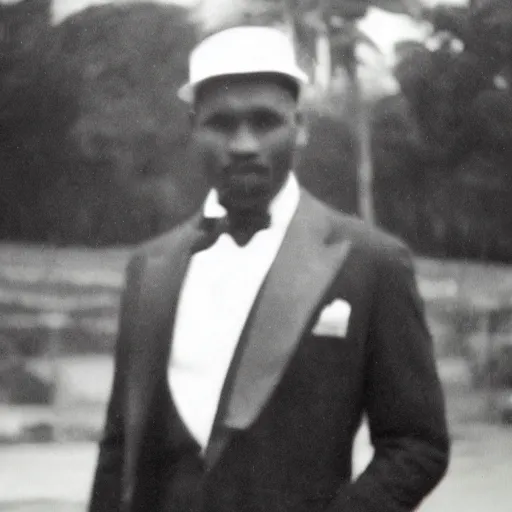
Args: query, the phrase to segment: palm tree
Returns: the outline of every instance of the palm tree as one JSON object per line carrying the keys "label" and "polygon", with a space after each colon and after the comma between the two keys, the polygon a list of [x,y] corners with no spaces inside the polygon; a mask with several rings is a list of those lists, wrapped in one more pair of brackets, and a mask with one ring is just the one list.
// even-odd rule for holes
{"label": "palm tree", "polygon": [[406,13],[416,18],[420,17],[422,10],[419,0],[358,0],[332,1],[318,0],[316,9],[310,18],[317,34],[317,46],[316,61],[319,68],[316,77],[322,80],[318,85],[328,93],[331,85],[330,80],[336,65],[340,65],[345,69],[348,80],[347,103],[351,107],[358,146],[357,158],[358,168],[358,206],[359,214],[368,224],[376,224],[376,219],[373,195],[374,170],[372,156],[370,123],[367,106],[363,98],[361,83],[358,74],[358,62],[356,51],[358,45],[365,44],[376,47],[372,40],[358,29],[357,23],[366,13],[370,6],[378,7],[384,10],[396,13]]}
{"label": "palm tree", "polygon": [[417,18],[422,12],[421,0],[202,0],[196,11],[196,18],[204,32],[208,33],[220,28],[242,23],[272,23],[284,25],[295,43],[299,56],[303,53],[311,55],[313,60],[314,90],[325,99],[332,91],[332,78],[337,66],[341,66],[345,69],[348,79],[348,101],[352,109],[358,144],[359,215],[367,222],[371,224],[376,223],[373,200],[373,167],[372,163],[370,125],[358,75],[358,62],[356,56],[356,46],[362,42],[376,46],[357,27],[357,21],[365,15],[369,7],[373,6],[395,13],[406,13]]}

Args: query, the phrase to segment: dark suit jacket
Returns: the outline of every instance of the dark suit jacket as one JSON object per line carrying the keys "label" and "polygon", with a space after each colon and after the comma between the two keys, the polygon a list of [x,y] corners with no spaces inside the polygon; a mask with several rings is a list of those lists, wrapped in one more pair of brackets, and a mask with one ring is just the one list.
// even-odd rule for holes
{"label": "dark suit jacket", "polygon": [[[299,205],[280,250],[250,314],[221,399],[218,415],[204,461],[204,510],[214,512],[402,512],[413,510],[445,473],[449,447],[442,392],[435,367],[432,346],[407,249],[397,240],[364,226],[360,221],[333,211],[302,190]],[[161,431],[155,399],[165,386],[171,334],[179,290],[198,235],[198,216],[138,250],[128,267],[126,288],[123,299],[113,387],[91,500],[90,512],[139,511],[135,503],[149,503],[152,490],[158,482],[162,462]],[[311,331],[322,309],[339,297],[353,306],[347,337],[315,336]],[[357,480],[350,482],[353,439],[364,412],[368,417],[375,452],[372,462]]]}

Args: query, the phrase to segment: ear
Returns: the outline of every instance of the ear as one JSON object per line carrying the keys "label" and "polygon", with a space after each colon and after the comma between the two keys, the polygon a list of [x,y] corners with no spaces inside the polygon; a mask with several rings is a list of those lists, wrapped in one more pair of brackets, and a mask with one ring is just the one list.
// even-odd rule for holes
{"label": "ear", "polygon": [[296,123],[297,127],[296,138],[296,146],[299,148],[304,148],[307,144],[309,140],[309,132],[308,127],[303,114],[301,111],[297,111],[296,116]]}

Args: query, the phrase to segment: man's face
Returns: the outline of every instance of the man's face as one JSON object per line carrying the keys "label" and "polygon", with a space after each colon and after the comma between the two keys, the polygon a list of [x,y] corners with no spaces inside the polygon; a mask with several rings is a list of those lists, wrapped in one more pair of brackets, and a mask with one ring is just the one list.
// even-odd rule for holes
{"label": "man's face", "polygon": [[298,139],[304,139],[303,127],[294,96],[285,86],[271,80],[266,81],[253,77],[228,78],[205,85],[196,103],[193,121],[193,134],[196,147],[200,154],[210,186],[217,189],[220,202],[229,212],[241,212],[253,210],[266,210],[270,202],[283,184],[292,166]]}

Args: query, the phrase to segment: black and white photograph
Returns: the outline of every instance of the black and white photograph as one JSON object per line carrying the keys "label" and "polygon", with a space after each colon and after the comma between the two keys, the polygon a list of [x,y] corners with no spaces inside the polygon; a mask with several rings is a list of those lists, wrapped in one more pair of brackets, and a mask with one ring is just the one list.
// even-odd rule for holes
{"label": "black and white photograph", "polygon": [[511,512],[512,491],[512,0],[0,0],[0,512]]}

